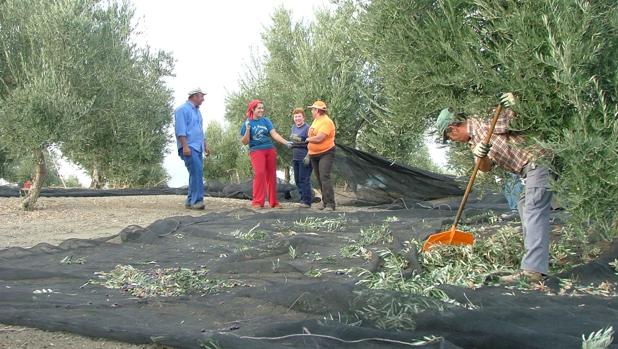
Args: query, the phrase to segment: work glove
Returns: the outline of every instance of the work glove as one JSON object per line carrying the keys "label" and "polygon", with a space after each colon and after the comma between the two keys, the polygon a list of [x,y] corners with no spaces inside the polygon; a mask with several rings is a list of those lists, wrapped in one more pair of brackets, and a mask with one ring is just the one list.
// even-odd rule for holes
{"label": "work glove", "polygon": [[286,147],[290,149],[293,147],[293,142],[291,141],[287,141],[285,144]]}
{"label": "work glove", "polygon": [[301,141],[303,142],[293,142],[293,146],[296,147],[305,147],[308,143],[305,141]]}
{"label": "work glove", "polygon": [[310,159],[309,155],[306,155],[303,160],[303,164],[306,166],[308,166],[310,162]]}
{"label": "work glove", "polygon": [[490,150],[491,146],[491,144],[487,144],[479,143],[474,147],[473,151],[472,151],[475,156],[479,158],[483,158],[486,157]]}
{"label": "work glove", "polygon": [[500,102],[504,107],[508,108],[512,108],[516,103],[515,96],[510,92],[509,92],[502,94],[500,97]]}
{"label": "work glove", "polygon": [[296,143],[301,143],[303,142],[302,137],[298,136],[300,135],[293,134],[290,136],[290,140]]}

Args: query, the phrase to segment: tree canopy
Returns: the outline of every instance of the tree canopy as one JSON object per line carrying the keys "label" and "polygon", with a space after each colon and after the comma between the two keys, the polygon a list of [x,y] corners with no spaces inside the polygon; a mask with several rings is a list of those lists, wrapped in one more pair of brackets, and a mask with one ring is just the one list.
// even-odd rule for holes
{"label": "tree canopy", "polygon": [[[163,83],[162,79],[172,74],[173,62],[170,54],[139,47],[133,42],[135,35],[132,23],[134,12],[127,2],[88,0],[66,0],[50,1],[36,0],[16,1],[8,0],[0,3],[0,98],[0,131],[5,149],[18,156],[34,152],[38,175],[45,176],[44,151],[52,144],[58,146],[69,159],[89,170],[98,173],[113,185],[152,185],[166,179],[161,165],[167,140],[165,130],[171,121],[171,93]],[[39,181],[35,178],[35,187],[40,188]]]}
{"label": "tree canopy", "polygon": [[[255,98],[262,99],[277,130],[286,137],[292,121],[290,111],[319,99],[326,101],[338,131],[337,141],[394,159],[433,169],[424,142],[440,109],[449,106],[472,115],[486,116],[501,92],[511,91],[518,97],[516,122],[512,130],[526,133],[529,146],[543,146],[552,155],[545,160],[559,177],[552,187],[571,214],[571,226],[584,233],[610,237],[618,234],[618,118],[618,3],[612,0],[553,0],[531,1],[505,0],[346,0],[333,2],[333,10],[317,10],[314,22],[297,22],[285,8],[279,8],[272,14],[272,23],[262,34],[265,53],[248,56],[252,63],[244,69],[239,88],[226,98],[227,129],[211,124],[207,132],[218,147],[205,173],[216,178],[229,178],[231,173],[248,174],[247,158],[239,155],[247,149],[233,145],[248,102]],[[45,150],[53,143],[71,159],[114,186],[152,185],[166,179],[161,164],[171,112],[171,94],[162,81],[174,71],[171,55],[134,44],[133,9],[125,2],[93,0],[7,0],[0,2],[0,170],[6,173],[11,161],[31,152],[37,177],[45,174]],[[451,165],[462,173],[473,163],[467,152],[452,151]],[[280,165],[289,165],[289,150],[281,149]]]}
{"label": "tree canopy", "polygon": [[513,0],[487,1],[446,0],[441,1],[398,1],[374,0],[364,8],[367,27],[363,35],[369,57],[378,67],[377,74],[384,83],[385,107],[397,117],[403,117],[407,111],[413,110],[416,116],[410,123],[410,132],[419,133],[431,124],[439,109],[449,106],[473,114],[486,115],[486,109],[496,103],[495,94],[511,90],[520,99],[515,108],[519,118],[514,128],[528,134],[531,145],[541,145],[551,151],[553,158],[548,160],[559,177],[554,188],[573,215],[572,223],[589,233],[616,235],[618,230],[617,204],[613,198],[618,195],[617,166],[618,132],[617,83],[618,65],[614,59],[618,45],[618,4],[614,1],[569,1],[553,0],[525,2]]}
{"label": "tree canopy", "polygon": [[[366,0],[337,1],[333,11],[319,10],[313,23],[294,23],[289,12],[281,8],[274,12],[272,25],[263,32],[263,42],[267,52],[255,59],[238,91],[230,98],[227,119],[237,124],[244,110],[239,107],[254,97],[264,99],[276,124],[288,126],[290,109],[321,98],[327,102],[338,130],[337,140],[388,157],[431,168],[424,142],[439,111],[448,106],[472,115],[489,116],[488,110],[497,104],[498,93],[512,91],[517,97],[517,122],[511,125],[514,131],[524,132],[528,137],[528,146],[543,146],[552,154],[546,161],[560,178],[553,187],[572,214],[571,224],[580,231],[609,237],[618,234],[618,204],[614,199],[618,194],[618,64],[615,58],[618,45],[618,5],[615,1],[555,0],[531,1],[503,0],[499,1],[479,0]],[[452,150],[451,165],[459,169],[472,167],[472,157],[467,153]]]}

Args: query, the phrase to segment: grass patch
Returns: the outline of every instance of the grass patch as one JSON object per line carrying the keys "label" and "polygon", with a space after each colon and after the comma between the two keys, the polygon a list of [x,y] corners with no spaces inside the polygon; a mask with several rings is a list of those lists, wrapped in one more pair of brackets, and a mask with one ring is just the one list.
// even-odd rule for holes
{"label": "grass patch", "polygon": [[243,232],[239,230],[234,231],[230,234],[235,237],[244,240],[253,241],[257,240],[262,241],[264,241],[268,235],[266,231],[258,229],[260,225],[259,223],[247,232]]}
{"label": "grass patch", "polygon": [[432,300],[421,297],[411,298],[413,297],[407,297],[403,299],[398,299],[398,297],[391,297],[384,295],[382,296],[376,296],[365,300],[366,304],[361,308],[354,311],[354,316],[365,321],[370,321],[377,327],[381,329],[408,330],[413,330],[416,326],[415,316],[420,313],[428,309],[439,311],[443,311],[445,307]]}
{"label": "grass patch", "polygon": [[211,279],[207,277],[208,269],[202,269],[196,270],[185,268],[158,268],[147,270],[139,270],[130,265],[117,265],[114,269],[109,272],[97,272],[98,280],[90,280],[90,284],[97,284],[112,289],[119,289],[128,292],[133,296],[142,298],[149,297],[164,297],[177,296],[191,294],[200,294],[198,295],[218,293],[226,288],[230,288],[243,285],[236,280],[221,280]]}
{"label": "grass patch", "polygon": [[[406,242],[406,246],[402,251],[381,250],[377,252],[383,261],[383,268],[376,273],[362,268],[353,269],[359,278],[358,284],[374,289],[391,290],[425,296],[447,302],[456,303],[437,287],[446,284],[470,288],[477,288],[483,285],[487,276],[491,274],[513,272],[519,269],[520,261],[523,254],[523,239],[520,231],[510,226],[501,227],[495,234],[484,239],[476,241],[474,245],[462,246],[438,245],[428,251],[418,254],[418,260],[422,267],[422,273],[405,274],[409,266],[409,261],[403,256],[420,250],[421,243],[416,241]],[[550,274],[557,274],[593,260],[600,254],[600,248],[587,244],[579,235],[563,232],[561,239],[551,244]],[[616,297],[616,284],[606,282],[596,285],[581,286],[576,284],[571,280],[561,280],[559,294],[576,296],[586,294],[610,297]],[[524,283],[516,287],[523,289],[534,289],[551,293],[543,284],[533,285]],[[618,260],[609,264],[618,269]],[[464,307],[474,308],[471,304],[457,304]]]}
{"label": "grass patch", "polygon": [[361,228],[360,233],[360,237],[358,241],[352,240],[351,244],[341,248],[340,253],[344,258],[360,257],[364,257],[368,256],[369,252],[367,248],[368,247],[377,243],[381,243],[383,244],[393,242],[392,233],[387,223],[383,223],[381,226],[372,225],[367,228]]}
{"label": "grass patch", "polygon": [[605,349],[609,347],[613,342],[613,338],[614,332],[613,327],[609,326],[596,332],[591,333],[588,337],[582,335],[582,349]]}
{"label": "grass patch", "polygon": [[503,227],[494,235],[473,245],[467,246],[459,246],[439,245],[419,255],[419,261],[424,270],[419,274],[414,273],[408,277],[404,277],[404,272],[409,266],[409,262],[403,255],[412,253],[412,249],[420,250],[420,243],[416,241],[407,242],[405,249],[398,253],[388,250],[382,250],[378,252],[384,263],[383,270],[373,273],[365,269],[357,269],[359,279],[358,284],[363,285],[369,288],[391,290],[425,296],[446,302],[455,303],[437,286],[447,284],[473,288],[481,286],[488,274],[509,270],[517,269],[522,248],[521,234],[509,227]]}
{"label": "grass patch", "polygon": [[297,252],[295,248],[291,245],[288,248],[288,254],[291,260],[297,259],[296,258],[297,256]]}
{"label": "grass patch", "polygon": [[68,264],[66,265],[73,264],[85,264],[86,262],[86,258],[82,257],[76,257],[72,255],[69,255],[65,257],[59,262],[62,264]]}
{"label": "grass patch", "polygon": [[330,232],[341,231],[345,226],[346,221],[345,214],[341,214],[336,217],[332,218],[326,217],[307,217],[303,220],[293,222],[294,228],[301,231],[326,231]]}

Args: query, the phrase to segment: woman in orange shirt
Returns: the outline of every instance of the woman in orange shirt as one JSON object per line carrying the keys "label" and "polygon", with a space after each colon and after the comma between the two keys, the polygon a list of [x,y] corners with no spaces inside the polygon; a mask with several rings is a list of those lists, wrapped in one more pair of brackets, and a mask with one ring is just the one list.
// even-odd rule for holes
{"label": "woman in orange shirt", "polygon": [[323,101],[317,100],[310,106],[313,122],[309,130],[306,140],[308,143],[308,155],[315,173],[322,195],[322,205],[320,209],[325,209],[333,211],[336,209],[334,194],[333,184],[331,180],[331,172],[332,166],[335,156],[335,135],[336,131],[334,123],[327,114],[327,106]]}

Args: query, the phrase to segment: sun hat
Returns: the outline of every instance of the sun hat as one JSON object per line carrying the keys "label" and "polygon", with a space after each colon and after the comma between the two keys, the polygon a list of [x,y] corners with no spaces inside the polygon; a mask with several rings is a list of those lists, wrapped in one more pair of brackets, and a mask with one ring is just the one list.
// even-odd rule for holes
{"label": "sun hat", "polygon": [[188,96],[191,96],[199,93],[203,95],[207,95],[206,94],[201,88],[197,87],[190,90],[189,89]]}
{"label": "sun hat", "polygon": [[307,107],[308,108],[313,108],[326,111],[327,109],[326,103],[320,100],[316,100],[312,105]]}

